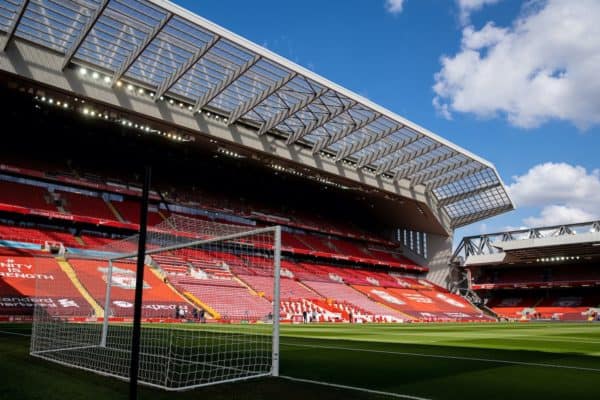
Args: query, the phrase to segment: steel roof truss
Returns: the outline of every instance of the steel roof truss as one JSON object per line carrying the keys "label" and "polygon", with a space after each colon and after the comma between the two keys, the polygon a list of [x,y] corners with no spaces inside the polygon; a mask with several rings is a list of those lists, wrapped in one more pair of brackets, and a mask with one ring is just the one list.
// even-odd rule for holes
{"label": "steel roof truss", "polygon": [[424,136],[420,134],[416,134],[415,136],[399,141],[393,143],[393,144],[380,148],[361,158],[358,162],[357,167],[361,168],[387,156],[423,138]]}
{"label": "steel roof truss", "polygon": [[323,95],[330,89],[324,86],[318,90],[307,97],[296,103],[288,109],[282,110],[264,124],[261,127],[258,132],[259,137],[260,136],[272,129],[312,102],[313,101]]}
{"label": "steel roof truss", "polygon": [[11,41],[18,26],[24,14],[28,4],[30,0],[24,0],[23,2],[17,10],[16,15],[6,34],[6,37],[1,47],[0,51],[4,52]]}
{"label": "steel roof truss", "polygon": [[413,176],[435,164],[442,162],[448,159],[457,155],[457,153],[453,151],[449,151],[445,153],[419,162],[416,162],[404,168],[397,171],[394,176],[394,180],[398,180]]}
{"label": "steel roof truss", "polygon": [[446,197],[438,201],[438,206],[444,206],[455,203],[468,198],[472,197],[489,190],[500,186],[499,182],[494,183],[480,187],[479,188],[460,193],[452,196]]}
{"label": "steel roof truss", "polygon": [[172,75],[166,80],[164,80],[158,88],[156,93],[155,100],[156,101],[175,85],[177,81],[187,73],[209,50],[219,41],[220,37],[216,35],[213,35],[210,41],[206,43],[196,51],[192,57],[188,59],[185,63],[180,65],[178,69],[174,71]]}
{"label": "steel roof truss", "polygon": [[110,0],[102,0],[98,7],[90,17],[87,22],[84,26],[80,33],[78,37],[73,43],[66,53],[65,57],[63,61],[62,70],[66,68],[71,61],[73,57],[87,37],[90,32],[108,5]]}
{"label": "steel roof truss", "polygon": [[314,155],[323,149],[358,131],[378,119],[381,115],[373,111],[373,114],[367,118],[357,123],[355,122],[352,124],[345,125],[342,129],[332,135],[325,137],[321,138],[314,143],[312,151]]}
{"label": "steel roof truss", "polygon": [[199,111],[225,90],[236,80],[240,77],[253,66],[262,58],[257,55],[255,55],[231,73],[229,73],[227,77],[218,84],[214,86],[207,92],[203,96],[199,98],[194,107],[193,112],[195,113]]}
{"label": "steel roof truss", "polygon": [[355,105],[355,101],[351,101],[347,103],[344,103],[328,114],[323,114],[319,116],[314,120],[310,122],[301,129],[288,137],[287,142],[288,145],[294,143],[332,120],[347,111]]}
{"label": "steel roof truss", "polygon": [[401,165],[437,149],[442,145],[436,142],[412,152],[405,152],[397,157],[391,159],[385,162],[378,167],[376,171],[376,175],[380,175],[390,171],[395,168]]}
{"label": "steel roof truss", "polygon": [[433,189],[438,188],[460,180],[466,177],[474,174],[488,168],[488,167],[484,165],[477,162],[473,161],[474,166],[458,173],[452,174],[445,176],[432,180],[431,179],[426,181],[426,187]]}
{"label": "steel roof truss", "polygon": [[131,53],[124,63],[121,66],[118,71],[115,72],[113,79],[113,84],[114,86],[123,76],[129,69],[137,60],[144,51],[157,36],[160,32],[172,18],[174,14],[168,13],[160,22],[159,24],[154,26],[151,31],[147,34],[143,42],[139,44],[139,45],[135,51]]}
{"label": "steel roof truss", "polygon": [[371,135],[349,145],[345,146],[338,151],[336,158],[336,162],[344,158],[356,153],[374,143],[384,139],[394,133],[397,132],[405,126],[394,126],[379,132],[373,135]]}
{"label": "steel roof truss", "polygon": [[445,174],[451,170],[459,168],[468,164],[474,160],[468,159],[464,159],[458,162],[449,164],[441,168],[435,169],[431,171],[425,172],[412,177],[411,180],[411,184],[413,186],[432,179]]}

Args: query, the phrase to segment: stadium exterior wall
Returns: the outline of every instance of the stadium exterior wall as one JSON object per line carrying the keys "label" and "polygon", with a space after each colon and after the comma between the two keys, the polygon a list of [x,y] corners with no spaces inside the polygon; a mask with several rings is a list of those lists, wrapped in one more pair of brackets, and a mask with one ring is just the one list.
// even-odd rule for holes
{"label": "stadium exterior wall", "polygon": [[450,260],[452,256],[452,245],[453,237],[430,234],[428,234],[427,249],[427,253],[428,257],[422,265],[426,265],[429,267],[429,271],[427,275],[428,280],[445,288],[449,288],[450,283]]}

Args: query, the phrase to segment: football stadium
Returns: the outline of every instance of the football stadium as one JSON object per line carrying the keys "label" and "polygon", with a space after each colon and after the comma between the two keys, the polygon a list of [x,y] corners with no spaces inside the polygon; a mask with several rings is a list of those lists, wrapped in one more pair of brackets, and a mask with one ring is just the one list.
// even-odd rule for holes
{"label": "football stadium", "polygon": [[0,399],[305,399],[314,396],[324,399],[599,399],[600,391],[600,220],[457,237],[454,230],[512,211],[516,206],[495,165],[437,134],[289,60],[167,0],[0,0],[0,105],[5,119],[0,161]]}

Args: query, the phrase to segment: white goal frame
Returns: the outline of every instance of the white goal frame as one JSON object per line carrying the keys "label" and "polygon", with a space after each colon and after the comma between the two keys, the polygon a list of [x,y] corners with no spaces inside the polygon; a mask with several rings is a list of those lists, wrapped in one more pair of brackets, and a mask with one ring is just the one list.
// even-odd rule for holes
{"label": "white goal frame", "polygon": [[[94,343],[72,342],[70,347],[66,340],[49,336],[68,331],[68,325],[77,325],[60,316],[48,316],[42,307],[35,306],[30,353],[33,356],[63,365],[129,381],[129,377],[121,373],[115,373],[105,370],[94,369],[93,363],[74,363],[60,357],[61,352],[83,352],[83,359],[93,359],[92,351],[107,347],[109,332],[113,263],[123,260],[137,258],[137,252],[121,254],[114,254],[104,259],[108,264],[105,294],[104,309],[105,314],[101,324],[91,318],[89,322],[78,324],[84,329],[93,330]],[[214,243],[223,242],[261,234],[273,234],[273,246],[272,250],[273,266],[272,326],[271,331],[272,338],[270,371],[239,377],[189,385],[172,386],[167,384],[169,379],[165,378],[164,383],[150,382],[140,375],[138,383],[170,391],[176,391],[187,390],[205,386],[269,376],[279,377],[280,362],[280,279],[281,257],[281,226],[272,226],[203,239],[195,240],[184,243],[147,250],[145,256]],[[169,342],[169,351],[173,343],[173,336],[185,332],[200,332],[182,328],[169,327],[167,328],[149,328],[165,334],[160,338],[165,340],[168,330]],[[165,377],[169,374],[169,366],[178,359],[168,359]],[[167,358],[166,356],[144,353],[140,350],[141,355]],[[131,354],[131,348],[120,351]],[[236,367],[223,367],[231,370]],[[42,318],[35,317],[43,314]],[[89,350],[90,354],[84,354]]]}

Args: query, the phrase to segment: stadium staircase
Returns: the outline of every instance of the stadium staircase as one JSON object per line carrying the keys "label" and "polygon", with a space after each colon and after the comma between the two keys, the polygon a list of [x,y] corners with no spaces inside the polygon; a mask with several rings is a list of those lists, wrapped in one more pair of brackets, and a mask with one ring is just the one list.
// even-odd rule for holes
{"label": "stadium staircase", "polygon": [[104,310],[96,301],[83,285],[77,276],[76,272],[66,259],[62,258],[56,258],[57,262],[62,270],[68,277],[74,286],[85,300],[87,301],[92,308],[96,317],[100,318],[104,318]]}
{"label": "stadium staircase", "polygon": [[151,265],[147,265],[148,269],[160,280],[162,280],[167,287],[174,293],[184,301],[188,303],[193,306],[198,306],[200,302],[197,303],[192,300],[179,291],[168,281],[167,276],[162,269],[155,267]]}
{"label": "stadium staircase", "polygon": [[219,312],[218,312],[209,305],[203,302],[190,292],[184,291],[181,295],[189,302],[190,302],[196,306],[201,308],[205,310],[213,319],[218,320],[222,318]]}

